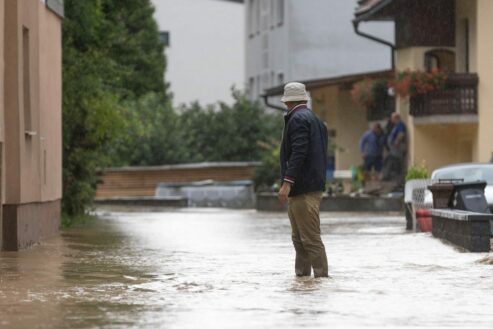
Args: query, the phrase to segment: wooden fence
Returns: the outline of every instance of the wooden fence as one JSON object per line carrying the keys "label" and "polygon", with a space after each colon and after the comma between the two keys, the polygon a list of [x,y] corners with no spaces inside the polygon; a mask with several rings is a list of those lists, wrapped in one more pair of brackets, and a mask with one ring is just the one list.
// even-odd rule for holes
{"label": "wooden fence", "polygon": [[159,183],[183,183],[207,180],[213,180],[222,182],[240,180],[253,180],[256,167],[259,163],[251,162],[236,162],[232,163],[224,162],[218,163],[207,163],[176,165],[152,167],[135,167],[113,168],[105,170],[101,175],[97,187],[96,198],[101,199],[123,197],[135,197],[154,196],[156,188]]}

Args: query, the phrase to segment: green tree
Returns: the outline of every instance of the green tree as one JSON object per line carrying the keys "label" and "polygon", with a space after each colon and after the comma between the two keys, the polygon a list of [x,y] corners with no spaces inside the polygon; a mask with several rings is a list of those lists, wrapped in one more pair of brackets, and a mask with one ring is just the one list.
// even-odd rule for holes
{"label": "green tree", "polygon": [[113,88],[124,92],[125,98],[140,97],[150,93],[155,93],[162,97],[163,102],[170,101],[167,94],[168,86],[164,80],[164,74],[166,67],[166,62],[164,54],[164,47],[160,40],[158,26],[153,17],[154,8],[150,0],[102,0],[105,26],[108,42],[108,54],[117,64],[120,74],[119,78],[109,82]]}
{"label": "green tree", "polygon": [[115,152],[113,157],[116,165],[154,165],[171,164],[183,162],[190,162],[181,139],[183,135],[179,125],[179,118],[175,111],[166,103],[162,103],[162,97],[154,93],[150,93],[135,100],[128,100],[123,103],[124,108],[123,112],[126,124],[125,129],[125,133],[112,148],[110,152]]}
{"label": "green tree", "polygon": [[193,154],[190,154],[190,159],[197,161],[258,161],[262,158],[264,150],[257,145],[259,141],[268,142],[274,138],[279,138],[282,127],[282,119],[280,115],[269,113],[257,102],[250,102],[243,93],[233,90],[234,103],[230,105],[221,102],[218,109],[211,107],[203,109],[197,104],[193,104],[190,108],[182,109],[181,116],[181,128],[186,134],[183,139],[187,150],[193,150]]}
{"label": "green tree", "polygon": [[[64,161],[63,181],[64,187],[63,210],[67,219],[84,213],[94,196],[98,168],[114,163],[116,152],[109,152],[125,138],[123,132],[139,116],[140,106],[132,106],[147,101],[137,99],[149,92],[154,92],[163,104],[169,103],[164,76],[165,59],[162,46],[159,42],[157,26],[152,17],[153,9],[149,0],[129,1],[103,0],[65,0],[65,19],[63,25],[63,139]],[[128,114],[133,109],[136,113]]]}

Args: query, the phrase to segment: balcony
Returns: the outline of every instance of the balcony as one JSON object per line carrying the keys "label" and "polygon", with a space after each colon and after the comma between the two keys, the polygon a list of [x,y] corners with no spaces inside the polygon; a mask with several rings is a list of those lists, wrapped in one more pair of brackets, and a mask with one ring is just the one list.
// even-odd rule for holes
{"label": "balcony", "polygon": [[425,95],[415,96],[410,98],[410,114],[415,117],[441,116],[456,115],[477,115],[478,111],[478,85],[479,79],[477,74],[452,74],[448,76],[444,89],[429,93]]}

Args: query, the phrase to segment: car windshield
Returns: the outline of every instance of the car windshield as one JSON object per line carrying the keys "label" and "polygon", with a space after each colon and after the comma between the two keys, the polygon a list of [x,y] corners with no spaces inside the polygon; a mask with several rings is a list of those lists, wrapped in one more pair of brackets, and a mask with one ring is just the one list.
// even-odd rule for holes
{"label": "car windshield", "polygon": [[437,180],[450,179],[462,179],[467,182],[482,180],[486,181],[489,185],[493,185],[493,166],[480,166],[476,167],[460,167],[440,169],[434,173],[432,178]]}

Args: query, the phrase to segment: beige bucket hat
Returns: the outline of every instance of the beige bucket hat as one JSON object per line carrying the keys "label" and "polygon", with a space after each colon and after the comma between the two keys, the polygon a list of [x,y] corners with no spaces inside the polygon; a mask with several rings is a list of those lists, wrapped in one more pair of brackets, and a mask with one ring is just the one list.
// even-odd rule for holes
{"label": "beige bucket hat", "polygon": [[304,84],[297,82],[292,82],[287,84],[286,84],[284,88],[284,92],[283,96],[281,100],[284,103],[288,102],[305,101],[309,101],[309,97],[306,91],[306,87]]}

